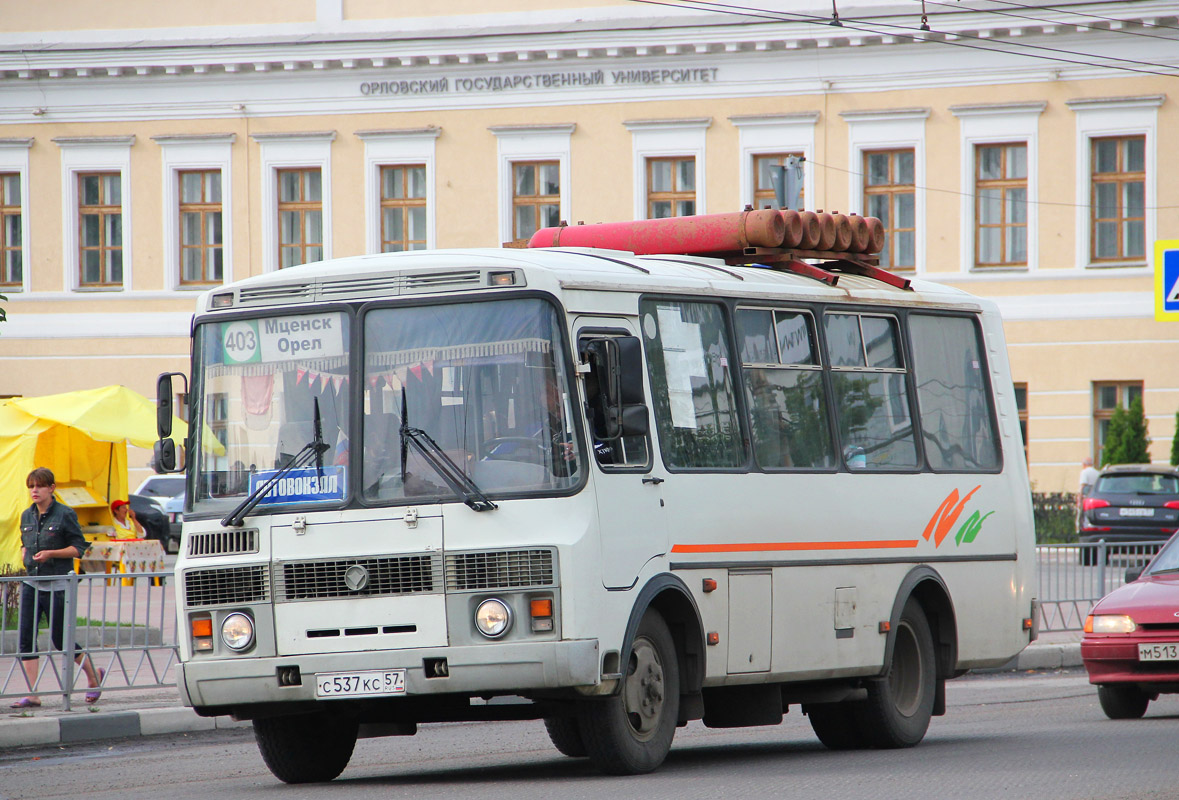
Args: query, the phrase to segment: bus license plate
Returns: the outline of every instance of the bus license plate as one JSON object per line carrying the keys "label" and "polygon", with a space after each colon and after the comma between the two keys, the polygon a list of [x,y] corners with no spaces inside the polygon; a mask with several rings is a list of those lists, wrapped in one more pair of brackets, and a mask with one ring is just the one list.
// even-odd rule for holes
{"label": "bus license plate", "polygon": [[402,669],[353,672],[326,673],[316,674],[316,697],[325,699],[399,695],[406,694],[405,681],[406,671]]}
{"label": "bus license plate", "polygon": [[1119,511],[1120,516],[1127,517],[1152,517],[1155,511],[1151,508],[1121,508]]}
{"label": "bus license plate", "polygon": [[1162,643],[1150,644],[1140,643],[1138,647],[1138,656],[1140,661],[1172,661],[1179,660],[1179,643]]}

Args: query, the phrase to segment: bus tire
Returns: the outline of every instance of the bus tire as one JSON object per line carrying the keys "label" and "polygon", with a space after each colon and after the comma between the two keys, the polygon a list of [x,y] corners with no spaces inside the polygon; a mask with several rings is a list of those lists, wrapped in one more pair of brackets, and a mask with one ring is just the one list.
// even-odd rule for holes
{"label": "bus tire", "polygon": [[288,784],[295,784],[331,781],[342,773],[350,760],[357,738],[358,728],[357,721],[316,713],[258,719],[253,722],[256,741],[264,761],[275,777]]}
{"label": "bus tire", "polygon": [[811,725],[817,737],[824,746],[832,750],[851,750],[868,748],[871,743],[861,728],[855,712],[855,705],[851,703],[825,703],[807,706],[805,710]]}
{"label": "bus tire", "polygon": [[608,774],[627,775],[651,772],[660,766],[670,749],[677,723],[679,705],[680,679],[674,641],[662,616],[653,609],[647,611],[637,629],[622,681],[621,691],[613,697],[585,701],[579,710],[578,725],[587,755],[596,768]]}
{"label": "bus tire", "polygon": [[863,732],[874,747],[888,749],[913,747],[923,739],[931,719],[936,693],[936,667],[933,640],[927,618],[919,602],[914,598],[908,598],[894,632],[893,654],[885,676],[869,683],[867,700],[855,705]]}
{"label": "bus tire", "polygon": [[1135,686],[1107,685],[1099,685],[1097,689],[1099,702],[1104,713],[1111,719],[1138,719],[1144,716],[1151,698]]}
{"label": "bus tire", "polygon": [[570,717],[546,717],[544,722],[549,738],[557,750],[564,755],[573,758],[584,758],[587,754],[584,742],[582,738],[577,719]]}

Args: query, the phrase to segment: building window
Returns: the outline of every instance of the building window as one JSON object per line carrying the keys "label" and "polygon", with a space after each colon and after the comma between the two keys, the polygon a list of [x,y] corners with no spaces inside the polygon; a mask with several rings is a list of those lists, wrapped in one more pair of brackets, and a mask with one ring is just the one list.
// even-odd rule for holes
{"label": "building window", "polygon": [[976,244],[975,263],[980,266],[1026,266],[1028,233],[1027,218],[1027,144],[977,144],[975,152],[975,204]]}
{"label": "building window", "polygon": [[1028,407],[1027,403],[1028,393],[1027,383],[1014,383],[1014,393],[1017,409],[1025,459],[1026,463],[1028,460]]}
{"label": "building window", "polygon": [[122,285],[123,260],[121,176],[118,172],[105,173],[78,173],[79,203],[79,244],[80,286],[91,287]]}
{"label": "building window", "polygon": [[647,210],[648,218],[653,219],[696,215],[696,162],[694,157],[647,158]]}
{"label": "building window", "polygon": [[1093,262],[1116,260],[1141,259],[1145,257],[1145,136],[1124,136],[1091,139],[1091,252]]}
{"label": "building window", "polygon": [[513,239],[529,239],[540,228],[558,226],[560,218],[560,166],[558,161],[539,161],[535,162],[516,162],[512,164],[513,186]]}
{"label": "building window", "polygon": [[885,268],[915,269],[916,225],[915,150],[909,149],[864,151],[864,205],[868,215],[880,218],[886,231],[885,246],[880,255],[880,266]]}
{"label": "building window", "polygon": [[21,231],[22,227],[21,186],[19,173],[0,173],[0,287],[21,286],[23,275]]}
{"label": "building window", "polygon": [[279,267],[283,268],[323,260],[323,223],[321,170],[317,168],[277,169],[278,187],[279,244]]}
{"label": "building window", "polygon": [[[773,183],[771,177],[771,167],[784,165],[788,157],[802,158],[803,153],[777,153],[754,155],[754,167],[755,181],[754,208],[778,207]],[[805,189],[799,191],[799,208],[805,207],[804,201]]]}
{"label": "building window", "polygon": [[1094,397],[1093,414],[1094,463],[1102,464],[1102,454],[1113,414],[1117,408],[1128,409],[1135,399],[1141,400],[1143,396],[1143,382],[1139,381],[1129,382],[1102,382],[1093,384]]}
{"label": "building window", "polygon": [[222,175],[220,169],[179,171],[180,281],[181,285],[219,283],[223,278],[222,189]]}
{"label": "building window", "polygon": [[381,252],[387,252],[427,249],[427,214],[426,165],[381,166]]}

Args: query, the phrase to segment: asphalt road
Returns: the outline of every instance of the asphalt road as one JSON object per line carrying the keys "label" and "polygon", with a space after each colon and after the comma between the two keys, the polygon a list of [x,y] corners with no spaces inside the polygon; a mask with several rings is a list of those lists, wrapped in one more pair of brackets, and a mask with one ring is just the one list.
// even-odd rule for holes
{"label": "asphalt road", "polygon": [[260,759],[250,729],[241,729],[42,748],[20,748],[0,754],[0,797],[106,800],[142,798],[419,798],[423,797],[496,799],[637,797],[648,798],[874,798],[903,800],[1004,798],[1132,800],[1179,797],[1175,768],[1179,737],[1179,697],[1164,697],[1152,705],[1145,720],[1116,722],[1105,718],[1082,671],[971,676],[949,684],[949,714],[934,720],[925,741],[914,750],[830,752],[819,744],[796,707],[778,727],[710,731],[697,723],[680,730],[666,764],[653,775],[613,779],[596,773],[585,761],[562,757],[551,746],[540,722],[426,725],[416,737],[362,740],[341,779],[320,786],[287,787],[272,777]]}

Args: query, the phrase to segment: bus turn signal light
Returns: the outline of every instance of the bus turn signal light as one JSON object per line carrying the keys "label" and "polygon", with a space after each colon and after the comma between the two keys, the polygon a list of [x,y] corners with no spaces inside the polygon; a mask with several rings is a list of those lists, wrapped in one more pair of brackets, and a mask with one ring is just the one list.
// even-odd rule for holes
{"label": "bus turn signal light", "polygon": [[554,624],[552,616],[552,602],[551,598],[542,598],[530,600],[530,611],[532,619],[532,630],[535,632],[548,632],[554,630]]}
{"label": "bus turn signal light", "polygon": [[213,651],[213,632],[212,619],[209,617],[191,619],[191,627],[194,651]]}

